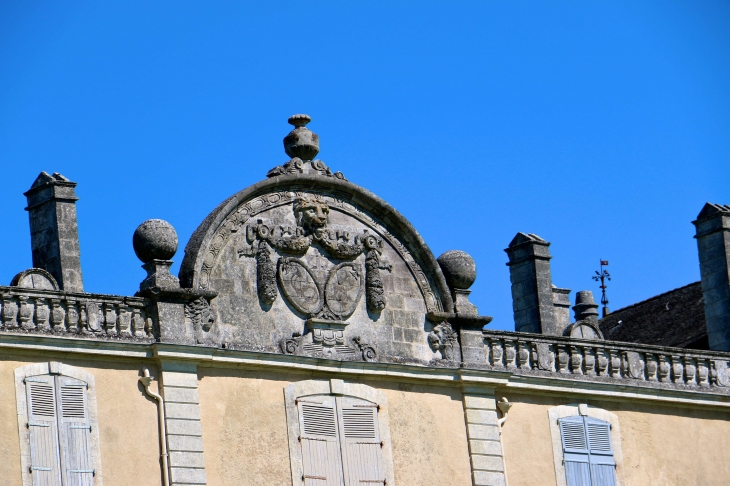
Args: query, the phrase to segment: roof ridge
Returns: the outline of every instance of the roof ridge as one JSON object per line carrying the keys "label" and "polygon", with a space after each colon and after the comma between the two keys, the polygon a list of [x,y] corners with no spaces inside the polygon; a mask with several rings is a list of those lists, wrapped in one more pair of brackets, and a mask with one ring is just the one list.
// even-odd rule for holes
{"label": "roof ridge", "polygon": [[599,324],[606,319],[620,312],[654,300],[676,291],[681,290],[694,285],[701,284],[701,279],[700,281],[694,282],[662,293],[649,298],[624,307],[612,312],[606,316],[599,320]]}

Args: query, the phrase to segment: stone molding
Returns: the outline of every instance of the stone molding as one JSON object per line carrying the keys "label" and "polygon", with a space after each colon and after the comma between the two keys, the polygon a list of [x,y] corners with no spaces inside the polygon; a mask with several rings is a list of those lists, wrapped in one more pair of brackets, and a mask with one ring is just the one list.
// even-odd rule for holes
{"label": "stone molding", "polygon": [[[137,362],[172,360],[194,363],[198,366],[274,371],[324,377],[336,376],[351,379],[365,378],[391,382],[408,381],[437,384],[441,386],[473,386],[475,390],[500,388],[537,393],[555,393],[623,401],[640,400],[698,407],[730,408],[730,388],[716,386],[706,387],[640,381],[633,379],[616,379],[549,372],[526,372],[515,368],[480,366],[469,363],[468,367],[422,366],[408,364],[342,361],[291,355],[161,343],[150,344],[125,341],[97,341],[45,335],[0,334],[0,350],[7,356],[20,356],[35,357],[42,353],[52,353],[79,358],[117,361],[127,359]],[[719,352],[701,352],[702,356],[720,360],[730,360],[730,354]],[[619,343],[631,349],[630,343]],[[654,348],[681,351],[675,348]],[[512,337],[516,333],[505,333]]]}
{"label": "stone molding", "polygon": [[576,404],[562,405],[551,408],[548,410],[556,476],[557,486],[567,486],[567,482],[563,457],[563,450],[559,420],[566,417],[575,416],[586,416],[598,419],[611,424],[611,439],[616,467],[616,486],[620,486],[620,472],[623,462],[620,427],[618,417],[614,414],[605,410],[588,405],[584,403]]}
{"label": "stone molding", "polygon": [[96,397],[96,388],[94,376],[84,370],[54,361],[31,364],[15,369],[15,385],[18,427],[21,457],[22,486],[34,486],[33,478],[30,472],[31,462],[31,455],[28,424],[28,409],[25,385],[25,379],[32,376],[53,374],[65,376],[83,381],[88,384],[87,399],[91,439],[91,444],[94,467],[94,486],[103,486],[103,479]]}
{"label": "stone molding", "polygon": [[298,486],[302,485],[303,470],[301,448],[299,440],[300,432],[299,418],[296,401],[303,397],[314,395],[338,395],[359,398],[379,405],[378,418],[379,435],[382,445],[381,453],[386,485],[395,485],[390,428],[389,423],[389,409],[386,395],[381,391],[366,385],[346,382],[340,379],[331,379],[329,380],[309,380],[292,383],[284,388],[284,396],[289,446],[292,481],[292,486]]}
{"label": "stone molding", "polygon": [[152,342],[155,336],[155,328],[147,299],[136,297],[130,297],[85,293],[75,293],[53,290],[30,289],[0,286],[0,333],[49,334],[60,336],[74,336],[87,339],[121,339]]}

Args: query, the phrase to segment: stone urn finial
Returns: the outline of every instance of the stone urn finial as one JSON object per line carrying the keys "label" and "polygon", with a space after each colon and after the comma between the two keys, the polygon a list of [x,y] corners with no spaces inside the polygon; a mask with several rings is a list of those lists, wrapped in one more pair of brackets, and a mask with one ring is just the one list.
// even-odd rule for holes
{"label": "stone urn finial", "polygon": [[297,114],[292,116],[288,119],[288,123],[295,127],[284,139],[285,152],[292,158],[299,158],[305,161],[313,160],[319,151],[319,136],[305,127],[311,121],[311,117],[305,114]]}

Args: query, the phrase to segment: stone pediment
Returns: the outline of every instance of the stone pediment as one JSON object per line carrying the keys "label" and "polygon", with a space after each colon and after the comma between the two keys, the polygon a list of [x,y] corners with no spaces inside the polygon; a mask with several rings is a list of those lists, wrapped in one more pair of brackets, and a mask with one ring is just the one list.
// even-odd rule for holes
{"label": "stone pediment", "polygon": [[345,359],[372,359],[373,354],[407,360],[428,361],[440,357],[429,345],[428,336],[435,326],[425,318],[430,313],[453,313],[453,304],[447,284],[435,258],[414,228],[394,209],[375,195],[343,179],[322,174],[287,173],[258,183],[229,198],[210,214],[195,232],[186,248],[180,274],[181,285],[192,289],[218,292],[210,305],[212,324],[206,332],[203,323],[196,323],[196,337],[200,344],[215,345]]}

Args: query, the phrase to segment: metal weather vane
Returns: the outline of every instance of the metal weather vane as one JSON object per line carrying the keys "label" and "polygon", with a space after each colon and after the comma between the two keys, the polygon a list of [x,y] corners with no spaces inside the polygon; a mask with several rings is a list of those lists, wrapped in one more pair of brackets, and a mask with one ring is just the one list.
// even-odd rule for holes
{"label": "metal weather vane", "polygon": [[606,294],[606,280],[610,281],[611,279],[610,275],[608,271],[604,269],[604,266],[608,266],[609,263],[608,260],[600,260],[600,271],[595,271],[596,275],[591,278],[596,281],[600,281],[601,284],[600,287],[602,291],[601,304],[603,305],[602,312],[602,317],[606,317],[610,312],[608,308],[609,301]]}

